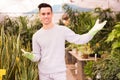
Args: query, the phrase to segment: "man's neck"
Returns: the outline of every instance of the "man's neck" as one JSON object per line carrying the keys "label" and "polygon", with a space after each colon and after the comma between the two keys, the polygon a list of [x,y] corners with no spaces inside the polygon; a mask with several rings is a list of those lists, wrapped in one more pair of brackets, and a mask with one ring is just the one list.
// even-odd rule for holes
{"label": "man's neck", "polygon": [[43,28],[46,29],[50,29],[55,26],[53,25],[55,24],[51,23],[47,25],[43,25]]}

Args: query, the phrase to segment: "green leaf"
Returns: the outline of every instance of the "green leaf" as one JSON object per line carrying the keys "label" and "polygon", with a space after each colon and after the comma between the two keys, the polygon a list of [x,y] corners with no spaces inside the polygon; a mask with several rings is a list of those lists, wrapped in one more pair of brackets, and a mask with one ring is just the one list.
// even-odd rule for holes
{"label": "green leaf", "polygon": [[113,41],[115,37],[115,30],[113,30],[109,35],[106,41],[107,42]]}
{"label": "green leaf", "polygon": [[115,49],[120,47],[120,41],[117,41],[112,44],[112,49]]}

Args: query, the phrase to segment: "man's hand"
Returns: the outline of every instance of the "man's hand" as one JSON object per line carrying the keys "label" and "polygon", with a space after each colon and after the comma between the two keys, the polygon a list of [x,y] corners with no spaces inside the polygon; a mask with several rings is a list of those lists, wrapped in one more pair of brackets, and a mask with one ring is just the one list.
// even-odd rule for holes
{"label": "man's hand", "polygon": [[33,53],[27,52],[25,50],[21,49],[21,51],[24,53],[22,55],[27,58],[31,60],[33,60],[35,56]]}
{"label": "man's hand", "polygon": [[100,23],[99,24],[99,19],[97,19],[95,25],[93,27],[88,33],[93,36],[100,30],[104,27],[107,21],[106,20]]}

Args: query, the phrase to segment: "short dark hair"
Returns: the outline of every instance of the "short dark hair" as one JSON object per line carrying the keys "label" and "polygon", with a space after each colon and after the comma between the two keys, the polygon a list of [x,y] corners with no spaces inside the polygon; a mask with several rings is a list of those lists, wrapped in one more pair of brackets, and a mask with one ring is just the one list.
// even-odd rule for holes
{"label": "short dark hair", "polygon": [[38,5],[39,10],[39,12],[41,8],[46,7],[50,7],[51,11],[53,11],[52,8],[53,7],[49,4],[46,3],[42,3]]}

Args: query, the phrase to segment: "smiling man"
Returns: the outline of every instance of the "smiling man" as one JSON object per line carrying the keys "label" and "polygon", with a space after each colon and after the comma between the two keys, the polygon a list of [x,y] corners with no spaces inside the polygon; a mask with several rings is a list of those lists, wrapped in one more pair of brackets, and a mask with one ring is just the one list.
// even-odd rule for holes
{"label": "smiling man", "polygon": [[22,55],[24,56],[31,60],[31,61],[38,62],[39,76],[40,79],[38,80],[66,80],[66,72],[65,55],[65,41],[66,41],[77,44],[84,44],[90,41],[98,31],[102,29],[106,23],[106,21],[105,21],[101,23],[100,24],[98,19],[95,24],[91,30],[88,33],[81,35],[75,33],[67,27],[66,26],[62,26],[54,24],[53,23],[52,21],[53,15],[52,7],[48,4],[46,3],[42,3],[37,7],[39,8],[39,12],[40,20],[43,25],[44,26],[35,33],[34,34],[32,40],[32,47],[33,51],[32,53],[22,50],[24,54]]}

